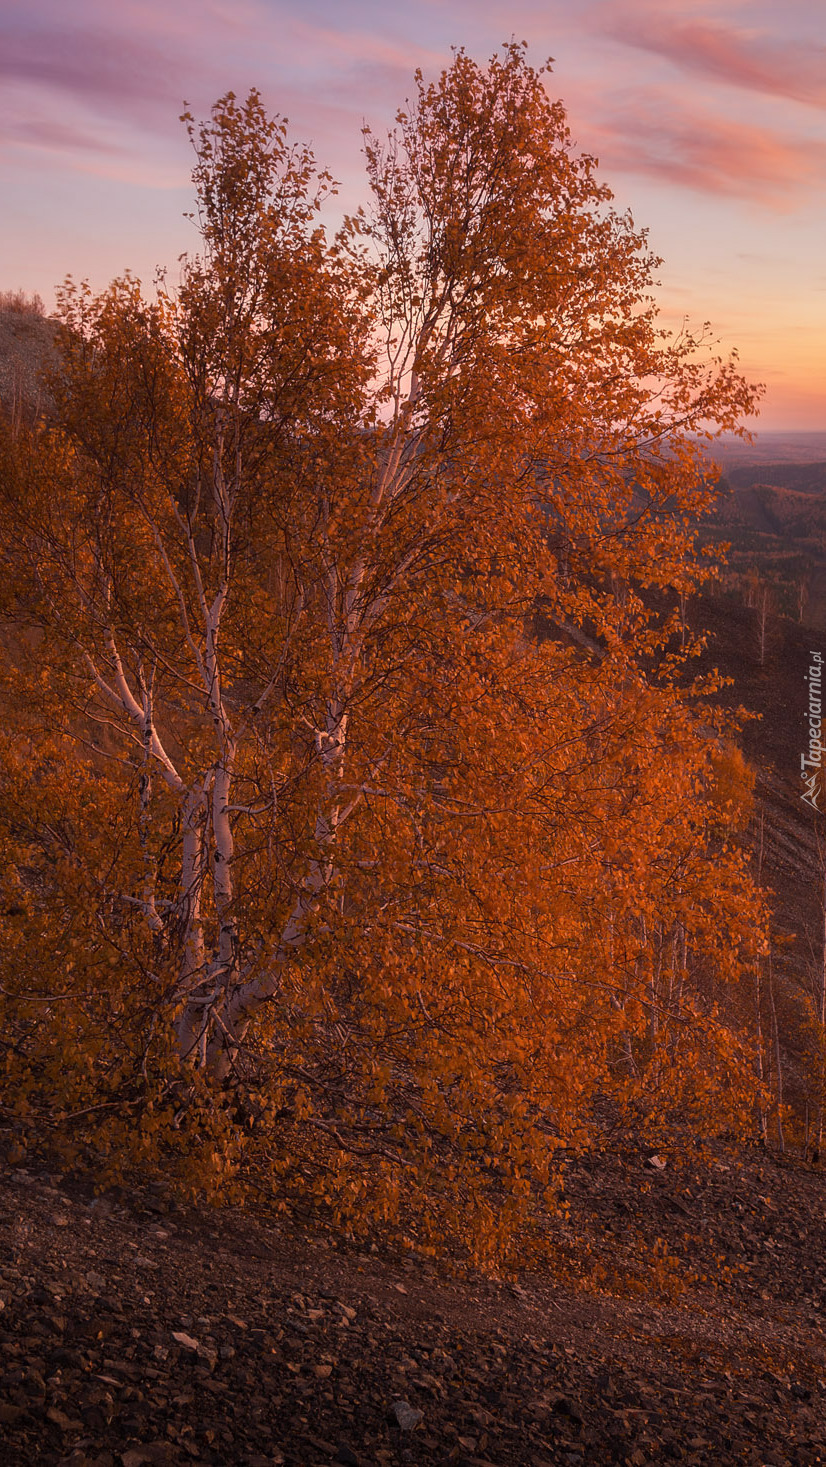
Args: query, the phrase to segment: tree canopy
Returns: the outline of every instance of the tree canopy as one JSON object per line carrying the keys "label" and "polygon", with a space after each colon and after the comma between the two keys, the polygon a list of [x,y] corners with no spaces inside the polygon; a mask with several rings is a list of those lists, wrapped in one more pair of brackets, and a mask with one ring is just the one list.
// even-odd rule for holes
{"label": "tree canopy", "polygon": [[193,144],[200,251],[151,299],[129,275],[98,296],[68,282],[48,419],[4,430],[2,471],[7,659],[2,740],[5,938],[0,963],[6,1121],[102,1166],[166,1165],[192,1186],[215,1192],[262,1174],[288,1207],[300,1194],[351,1222],[405,1226],[421,1247],[450,1234],[491,1260],[504,1255],[534,1207],[548,1204],[555,1152],[586,1135],[601,1105],[705,1117],[708,1125],[748,1125],[757,1085],[732,1013],[763,943],[763,915],[736,838],[750,783],[707,687],[691,680],[672,605],[707,575],[693,531],[712,494],[696,438],[737,427],[757,398],[734,364],[659,328],[646,234],[616,210],[591,158],[573,151],[562,108],[518,44],[479,67],[461,50],[435,83],[421,77],[387,139],[365,131],[368,202],[331,237],[319,213],[333,182],[252,92],[243,103],[228,92],[202,124],[184,114]]}

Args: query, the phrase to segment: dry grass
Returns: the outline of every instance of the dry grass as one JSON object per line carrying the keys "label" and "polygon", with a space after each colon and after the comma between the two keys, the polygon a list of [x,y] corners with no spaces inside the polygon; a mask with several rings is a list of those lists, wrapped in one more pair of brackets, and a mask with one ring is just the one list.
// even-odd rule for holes
{"label": "dry grass", "polygon": [[1,290],[0,295],[0,313],[10,312],[41,317],[45,317],[46,313],[43,299],[36,293],[30,295],[22,290]]}

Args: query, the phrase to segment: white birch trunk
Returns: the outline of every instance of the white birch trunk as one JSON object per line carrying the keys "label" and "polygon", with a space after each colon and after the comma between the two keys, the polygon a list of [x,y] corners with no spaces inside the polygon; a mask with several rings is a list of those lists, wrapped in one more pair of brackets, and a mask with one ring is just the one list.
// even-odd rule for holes
{"label": "white birch trunk", "polygon": [[181,975],[181,992],[187,992],[204,977],[205,955],[202,915],[202,898],[204,877],[206,794],[202,785],[197,785],[187,793],[182,812],[182,846],[178,912],[179,927],[182,935],[183,957]]}
{"label": "white birch trunk", "polygon": [[237,965],[238,943],[237,925],[232,909],[233,893],[232,861],[234,853],[234,842],[229,810],[229,803],[235,752],[234,745],[230,742],[214,775],[212,799],[212,825],[214,844],[212,855],[213,865],[212,875],[215,904],[218,921],[218,959],[224,984],[230,982]]}
{"label": "white birch trunk", "polygon": [[328,798],[320,806],[316,816],[314,840],[321,853],[311,859],[302,885],[282,932],[274,959],[266,972],[236,985],[228,992],[220,1030],[213,1038],[207,1056],[207,1066],[216,1078],[224,1078],[230,1069],[234,1054],[244,1039],[254,1015],[279,992],[285,967],[307,941],[311,919],[334,874],[334,846],[341,820],[341,809],[338,793],[344,767],[348,715],[342,697],[333,697],[328,701],[324,729],[316,731],[316,745],[324,772]]}
{"label": "white birch trunk", "polygon": [[140,811],[139,816],[139,839],[144,868],[143,911],[156,944],[162,944],[164,927],[156,905],[156,864],[150,848],[150,811],[152,796],[152,768],[153,692],[154,668],[147,681],[141,668],[140,680],[142,695],[143,717],[143,766],[139,782]]}

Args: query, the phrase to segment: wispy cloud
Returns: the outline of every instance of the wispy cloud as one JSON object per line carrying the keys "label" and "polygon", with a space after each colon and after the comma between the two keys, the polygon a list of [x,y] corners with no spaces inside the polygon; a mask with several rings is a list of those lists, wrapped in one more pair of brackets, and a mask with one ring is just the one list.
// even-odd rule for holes
{"label": "wispy cloud", "polygon": [[715,18],[680,15],[679,8],[625,0],[621,3],[605,5],[602,15],[607,33],[628,45],[660,56],[696,74],[765,95],[780,97],[826,109],[826,46],[815,42],[789,41],[780,34],[771,34],[763,30],[739,28]]}
{"label": "wispy cloud", "polygon": [[136,105],[144,110],[166,101],[178,91],[179,59],[157,45],[135,36],[65,27],[41,33],[34,29],[4,33],[0,50],[0,77],[3,81],[26,82],[51,91],[67,94],[88,104],[134,112]]}
{"label": "wispy cloud", "polygon": [[126,149],[109,138],[101,136],[99,130],[90,130],[65,119],[59,120],[44,116],[27,115],[12,122],[0,122],[0,139],[9,143],[32,147],[50,152],[67,152],[85,155],[101,154],[114,158],[122,158]]}
{"label": "wispy cloud", "polygon": [[650,89],[604,109],[590,130],[589,142],[600,157],[604,170],[616,169],[651,176],[675,186],[685,186],[702,192],[751,200],[779,210],[793,209],[807,190],[826,184],[826,141],[783,134],[755,123],[741,122],[683,105],[671,95]]}
{"label": "wispy cloud", "polygon": [[341,152],[345,132],[357,152],[363,117],[389,117],[411,89],[414,67],[437,71],[445,59],[438,50],[370,29],[361,6],[342,16],[310,4],[303,10],[256,0],[229,5],[220,0],[120,0],[114,7],[103,0],[80,0],[68,10],[53,0],[41,0],[37,8],[12,0],[0,10],[0,83],[6,92],[0,108],[0,141],[87,154],[97,145],[101,155],[112,151],[112,132],[119,134],[119,143],[140,152],[145,135],[172,137],[184,97],[200,113],[230,86],[240,93],[257,84],[271,108],[294,119],[298,131],[313,138],[322,151]]}
{"label": "wispy cloud", "polygon": [[437,69],[445,64],[445,57],[432,48],[395,40],[363,30],[348,30],[326,25],[318,25],[302,20],[294,23],[290,30],[290,38],[295,45],[314,56],[343,65],[356,61],[360,67],[375,65],[410,76],[417,66]]}

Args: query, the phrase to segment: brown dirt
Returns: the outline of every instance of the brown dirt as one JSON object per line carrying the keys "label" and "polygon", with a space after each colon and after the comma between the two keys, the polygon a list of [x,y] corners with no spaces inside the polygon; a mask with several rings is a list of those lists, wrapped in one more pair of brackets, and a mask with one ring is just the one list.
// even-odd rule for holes
{"label": "brown dirt", "polygon": [[554,1258],[545,1270],[512,1283],[442,1276],[430,1263],[370,1251],[239,1210],[180,1210],[163,1194],[147,1189],[96,1198],[81,1182],[9,1168],[0,1178],[0,1462],[9,1467],[35,1463],[135,1467],[146,1463],[308,1467],[327,1462],[370,1464],[492,1463],[500,1467],[591,1467],[597,1464],[810,1464],[826,1462],[825,1181],[818,1172],[755,1153],[682,1161],[663,1153],[660,1171],[645,1153],[582,1158],[567,1167],[568,1218],[557,1225]]}

